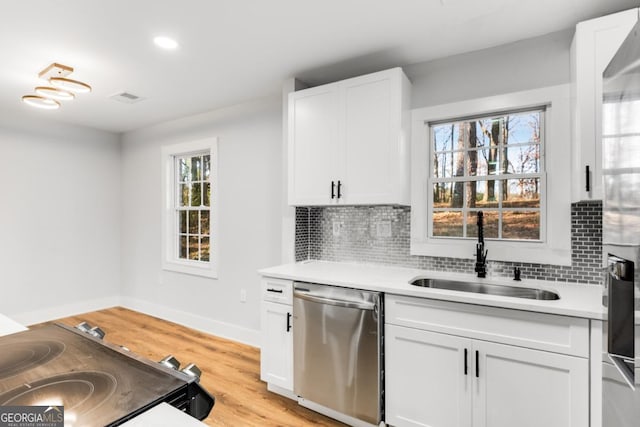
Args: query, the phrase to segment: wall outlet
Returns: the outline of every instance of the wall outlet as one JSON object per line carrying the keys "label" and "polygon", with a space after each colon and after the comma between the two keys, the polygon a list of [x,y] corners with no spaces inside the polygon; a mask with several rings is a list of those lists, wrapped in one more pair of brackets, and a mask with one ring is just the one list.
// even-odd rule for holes
{"label": "wall outlet", "polygon": [[381,221],[376,224],[376,233],[377,237],[387,238],[392,236],[391,223],[390,221]]}
{"label": "wall outlet", "polygon": [[245,303],[246,303],[247,299],[247,293],[245,289],[241,289],[240,292],[240,302]]}
{"label": "wall outlet", "polygon": [[333,227],[333,236],[340,236],[342,228],[344,227],[344,222],[340,221],[333,221],[332,225]]}

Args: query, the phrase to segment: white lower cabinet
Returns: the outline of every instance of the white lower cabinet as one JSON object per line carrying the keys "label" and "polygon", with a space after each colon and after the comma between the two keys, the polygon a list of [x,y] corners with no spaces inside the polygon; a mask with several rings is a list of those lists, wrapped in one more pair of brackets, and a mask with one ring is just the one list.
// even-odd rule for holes
{"label": "white lower cabinet", "polygon": [[479,364],[478,377],[474,372],[473,399],[473,425],[479,427],[568,427],[589,426],[589,382],[588,378],[589,366],[588,359],[488,342],[473,341],[474,358],[477,351]]}
{"label": "white lower cabinet", "polygon": [[460,427],[471,426],[471,365],[467,369],[467,375],[464,374],[464,348],[471,348],[471,340],[453,336],[387,324],[385,327],[386,359],[385,384],[386,410],[386,423],[396,426]]}
{"label": "white lower cabinet", "polygon": [[[389,297],[390,308],[385,330],[386,423],[393,426],[450,427],[587,427],[589,423],[589,358],[476,339],[474,335],[484,334],[480,324],[469,323],[468,328],[459,328],[452,334],[426,330],[388,323],[393,321],[412,322],[411,316],[417,312],[398,312],[393,298]],[[461,319],[461,325],[470,313],[467,305],[457,314]],[[499,319],[497,323],[509,322],[509,318]],[[477,312],[491,309],[480,307]],[[515,334],[519,325],[513,324]],[[404,304],[410,299],[404,298]]]}
{"label": "white lower cabinet", "polygon": [[[293,342],[292,319],[292,304],[272,301],[283,296],[291,298],[291,282],[270,279],[263,282],[263,290],[265,294],[261,310],[261,329],[262,335],[261,358],[261,380],[288,391],[293,391]],[[269,292],[273,293],[273,297],[269,298]]]}

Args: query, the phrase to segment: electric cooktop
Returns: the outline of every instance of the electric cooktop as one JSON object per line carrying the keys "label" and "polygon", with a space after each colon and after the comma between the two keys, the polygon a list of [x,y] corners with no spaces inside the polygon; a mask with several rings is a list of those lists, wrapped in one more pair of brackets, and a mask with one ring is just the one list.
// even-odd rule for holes
{"label": "electric cooktop", "polygon": [[214,398],[199,385],[198,369],[179,371],[164,364],[153,362],[133,354],[125,348],[112,345],[88,333],[59,324],[53,324],[6,336],[0,338],[0,406],[17,405],[64,406],[65,427],[116,426],[162,402],[166,402],[199,419],[206,419],[214,404]]}

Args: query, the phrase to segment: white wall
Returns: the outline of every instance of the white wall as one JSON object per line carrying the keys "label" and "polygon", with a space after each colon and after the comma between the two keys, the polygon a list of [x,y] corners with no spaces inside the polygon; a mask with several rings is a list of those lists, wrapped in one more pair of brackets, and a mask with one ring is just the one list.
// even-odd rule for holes
{"label": "white wall", "polygon": [[32,118],[19,119],[8,114],[0,114],[0,261],[0,312],[24,323],[29,324],[116,304],[120,289],[120,146],[118,136],[104,132],[54,123],[39,118],[36,114],[49,113],[37,111]]}
{"label": "white wall", "polygon": [[[256,269],[279,264],[281,255],[281,229],[282,167],[281,144],[282,132],[281,97],[274,97],[177,120],[125,134],[122,143],[122,199],[123,203],[122,264],[123,302],[125,306],[214,333],[257,345],[259,341],[259,278]],[[211,279],[161,270],[161,146],[203,138],[211,136],[219,137],[218,180],[219,256],[218,279]],[[247,290],[247,303],[240,302],[240,289]]]}
{"label": "white wall", "polygon": [[474,52],[467,53],[403,67],[413,84],[412,97],[412,107],[416,108],[460,101],[495,95],[569,83],[570,79],[569,50],[574,30],[567,30]]}

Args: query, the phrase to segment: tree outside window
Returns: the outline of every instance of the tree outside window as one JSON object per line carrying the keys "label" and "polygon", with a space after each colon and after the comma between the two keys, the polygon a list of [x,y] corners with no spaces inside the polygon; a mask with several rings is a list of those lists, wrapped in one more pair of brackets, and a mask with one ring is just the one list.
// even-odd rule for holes
{"label": "tree outside window", "polygon": [[182,259],[187,259],[197,261],[209,261],[210,231],[210,202],[211,192],[210,188],[211,156],[205,152],[186,156],[179,156],[175,157],[176,183],[176,189],[178,193],[176,199],[176,215],[178,223],[177,229],[178,257]]}
{"label": "tree outside window", "polygon": [[440,123],[430,124],[432,173],[430,180],[432,214],[431,237],[438,238],[454,237],[471,238],[477,237],[476,219],[478,211],[483,210],[485,222],[484,234],[486,238],[541,241],[540,229],[541,217],[541,178],[544,171],[542,160],[544,108],[535,109]]}

